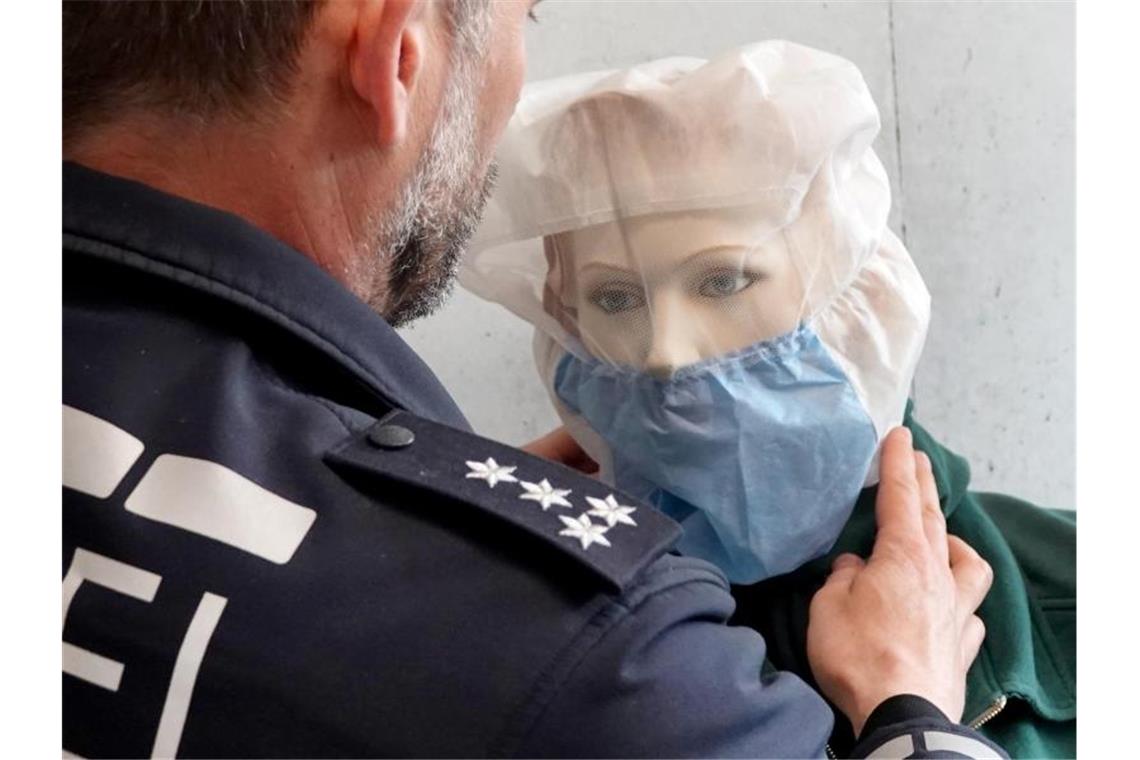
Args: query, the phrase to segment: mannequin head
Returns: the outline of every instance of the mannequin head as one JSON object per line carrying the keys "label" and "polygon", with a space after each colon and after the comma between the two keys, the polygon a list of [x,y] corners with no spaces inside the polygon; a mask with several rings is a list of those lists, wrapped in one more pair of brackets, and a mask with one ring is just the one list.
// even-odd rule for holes
{"label": "mannequin head", "polygon": [[[601,467],[603,478],[635,496],[676,499],[688,507],[673,510],[693,540],[745,552],[727,564],[749,577],[745,555],[781,531],[784,504],[804,507],[810,490],[818,513],[830,515],[864,484],[879,436],[900,421],[929,320],[929,295],[903,244],[885,228],[891,202],[886,172],[870,147],[880,123],[865,83],[854,66],[833,56],[781,41],[735,49],[711,61],[667,58],[621,71],[597,72],[535,83],[524,94],[500,152],[500,186],[465,268],[464,285],[533,323],[535,362],[562,420]],[[806,542],[775,540],[779,548]],[[765,566],[787,564],[769,555]]]}

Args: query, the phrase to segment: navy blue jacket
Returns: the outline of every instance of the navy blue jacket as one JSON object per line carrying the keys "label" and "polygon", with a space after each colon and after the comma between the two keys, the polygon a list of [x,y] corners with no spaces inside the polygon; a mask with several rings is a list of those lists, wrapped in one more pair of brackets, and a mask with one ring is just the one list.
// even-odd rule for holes
{"label": "navy blue jacket", "polygon": [[[819,756],[833,722],[825,702],[793,675],[761,672],[766,648],[756,632],[724,625],[734,606],[725,580],[711,565],[668,553],[680,530],[673,522],[587,476],[474,435],[437,379],[384,321],[303,255],[232,215],[157,192],[147,186],[64,164],[63,748],[82,757],[443,756]],[[891,743],[921,754],[934,734],[990,751],[922,700],[899,697],[871,721],[860,753]]]}

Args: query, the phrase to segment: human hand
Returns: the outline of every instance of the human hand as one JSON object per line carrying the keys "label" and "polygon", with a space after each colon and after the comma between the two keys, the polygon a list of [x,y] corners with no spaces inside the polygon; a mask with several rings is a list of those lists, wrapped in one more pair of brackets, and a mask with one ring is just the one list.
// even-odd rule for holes
{"label": "human hand", "polygon": [[877,537],[869,560],[848,553],[837,557],[828,580],[811,601],[806,647],[812,671],[823,693],[850,719],[857,737],[870,714],[884,699],[901,694],[914,694],[930,701],[957,723],[964,709],[966,672],[977,655],[985,633],[982,621],[974,614],[992,584],[992,568],[959,537],[947,535],[929,457],[912,449],[912,437],[906,428],[896,428],[884,440],[876,505]]}
{"label": "human hand", "polygon": [[522,447],[522,451],[563,464],[586,474],[594,474],[598,472],[599,468],[598,464],[592,460],[563,426],[556,429],[544,436]]}

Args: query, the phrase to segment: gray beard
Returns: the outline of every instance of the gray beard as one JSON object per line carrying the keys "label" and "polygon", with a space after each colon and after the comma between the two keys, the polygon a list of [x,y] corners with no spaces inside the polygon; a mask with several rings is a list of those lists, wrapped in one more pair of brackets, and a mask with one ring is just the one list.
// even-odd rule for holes
{"label": "gray beard", "polygon": [[456,59],[439,118],[417,167],[403,189],[394,208],[380,222],[370,260],[381,265],[374,278],[369,303],[394,327],[404,326],[437,310],[450,295],[464,249],[478,226],[495,182],[496,168],[492,163],[481,177],[478,173],[482,160],[477,144],[476,91],[477,85],[476,56],[461,52]]}
{"label": "gray beard", "polygon": [[496,167],[492,164],[480,182],[471,182],[452,198],[451,213],[440,213],[430,205],[424,205],[404,240],[391,256],[392,266],[388,274],[387,304],[381,313],[392,326],[401,327],[433,313],[445,303],[452,291],[461,259],[467,244],[479,225],[483,211],[493,189],[496,177]]}

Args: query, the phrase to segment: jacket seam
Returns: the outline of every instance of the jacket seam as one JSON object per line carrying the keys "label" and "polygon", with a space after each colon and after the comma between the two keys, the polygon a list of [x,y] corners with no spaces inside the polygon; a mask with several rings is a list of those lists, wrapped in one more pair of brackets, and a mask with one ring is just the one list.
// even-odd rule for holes
{"label": "jacket seam", "polygon": [[724,583],[718,575],[703,569],[695,569],[699,576],[689,575],[647,592],[648,580],[620,597],[612,598],[588,620],[568,644],[557,653],[534,679],[524,698],[507,719],[503,727],[488,745],[488,756],[515,756],[517,750],[525,744],[549,710],[550,705],[591,654],[620,624],[639,611],[645,604],[664,593],[678,588],[701,584],[711,585],[727,593]]}

